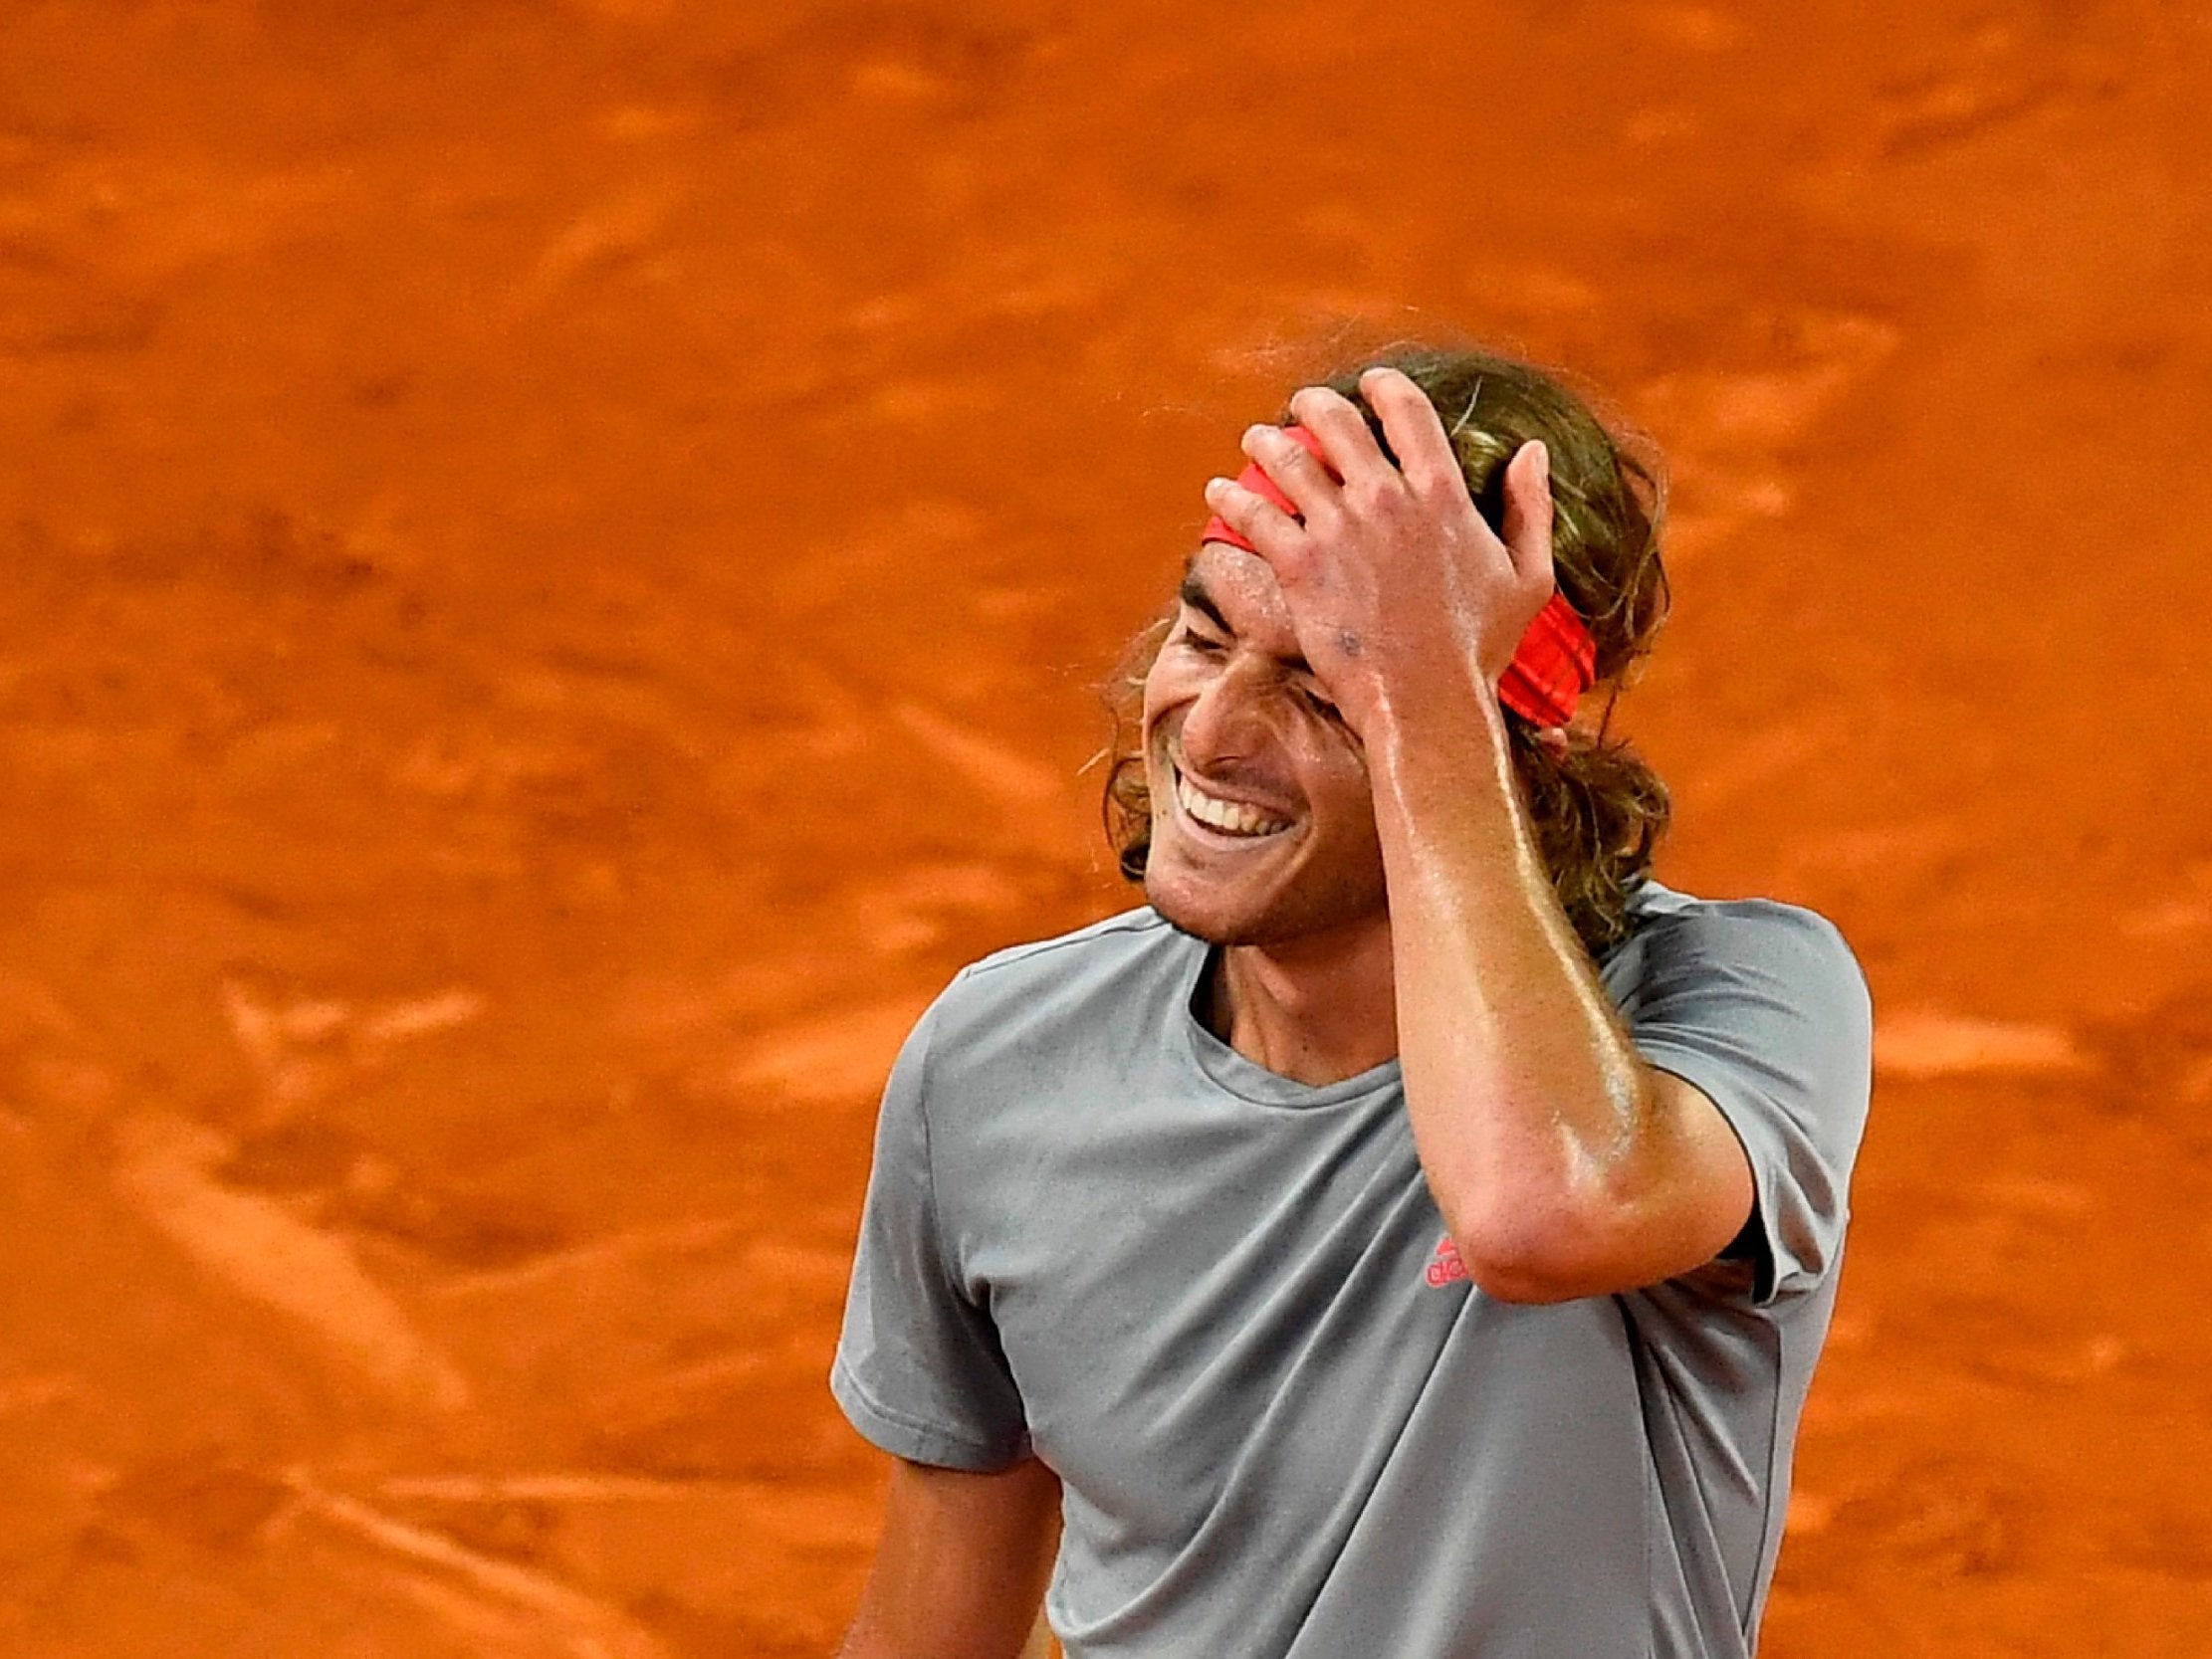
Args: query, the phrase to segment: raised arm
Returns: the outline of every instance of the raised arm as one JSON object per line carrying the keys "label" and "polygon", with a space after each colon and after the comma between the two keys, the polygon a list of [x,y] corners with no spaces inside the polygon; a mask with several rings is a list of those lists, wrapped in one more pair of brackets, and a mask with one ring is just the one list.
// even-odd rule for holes
{"label": "raised arm", "polygon": [[1389,896],[1399,1047],[1412,1126],[1429,1182],[1471,1278],[1487,1292],[1512,1301],[1553,1301],[1630,1289],[1688,1270],[1722,1251],[1749,1218],[1754,1195],[1748,1161],[1717,1106],[1694,1088],[1640,1061],[1548,882],[1515,785],[1496,685],[1523,632],[1553,591],[1548,461],[1540,445],[1524,446],[1507,470],[1505,522],[1494,531],[1476,511],[1437,413],[1410,378],[1385,368],[1361,382],[1399,461],[1391,463],[1350,401],[1322,388],[1300,391],[1291,410],[1324,446],[1328,467],[1274,427],[1253,427],[1244,445],[1300,512],[1296,519],[1248,490],[1217,480],[1208,498],[1273,567],[1306,659],[1365,749]]}
{"label": "raised arm", "polygon": [[1057,1543],[1059,1482],[1042,1463],[1030,1458],[1002,1472],[980,1474],[902,1461],[895,1462],[881,1538],[855,1619],[837,1659],[1014,1659],[1025,1654]]}

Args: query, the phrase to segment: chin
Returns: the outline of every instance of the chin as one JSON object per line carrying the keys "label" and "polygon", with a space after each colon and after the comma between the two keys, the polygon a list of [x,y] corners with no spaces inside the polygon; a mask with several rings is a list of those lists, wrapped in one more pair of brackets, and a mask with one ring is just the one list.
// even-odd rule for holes
{"label": "chin", "polygon": [[1216,946],[1275,946],[1328,933],[1372,917],[1381,910],[1380,896],[1333,885],[1319,892],[1294,886],[1262,893],[1238,893],[1234,884],[1209,880],[1173,868],[1148,870],[1144,888],[1147,900],[1171,927]]}
{"label": "chin", "polygon": [[1215,946],[1232,946],[1268,942],[1263,925],[1255,932],[1254,922],[1264,924],[1264,918],[1241,917],[1221,907],[1187,902],[1186,897],[1147,879],[1146,898],[1156,912],[1179,932]]}
{"label": "chin", "polygon": [[1218,872],[1195,867],[1178,843],[1173,827],[1156,824],[1144,882],[1146,901],[1169,923],[1183,933],[1215,945],[1236,945],[1260,942],[1273,933],[1272,913],[1279,908],[1280,893],[1261,890],[1264,884],[1223,878]]}

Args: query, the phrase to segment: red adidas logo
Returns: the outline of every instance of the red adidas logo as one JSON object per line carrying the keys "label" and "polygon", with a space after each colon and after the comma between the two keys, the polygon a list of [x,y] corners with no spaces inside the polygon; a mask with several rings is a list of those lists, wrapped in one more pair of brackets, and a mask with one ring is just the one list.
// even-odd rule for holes
{"label": "red adidas logo", "polygon": [[1438,1245],[1424,1276],[1431,1287],[1439,1287],[1468,1278],[1467,1270],[1452,1240],[1447,1235]]}

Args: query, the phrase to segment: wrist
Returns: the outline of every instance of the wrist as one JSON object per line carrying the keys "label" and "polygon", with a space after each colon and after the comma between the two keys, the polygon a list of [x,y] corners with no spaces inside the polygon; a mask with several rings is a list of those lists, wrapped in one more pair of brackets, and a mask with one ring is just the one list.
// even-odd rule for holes
{"label": "wrist", "polygon": [[1453,843],[1463,850],[1481,847],[1484,864],[1536,867],[1534,843],[1514,764],[1505,715],[1487,689],[1483,696],[1433,706],[1399,707],[1377,720],[1367,755],[1371,790],[1387,868],[1398,882],[1423,861],[1420,850]]}
{"label": "wrist", "polygon": [[1432,695],[1383,697],[1361,722],[1359,731],[1372,777],[1380,784],[1384,777],[1414,777],[1439,771],[1459,777],[1476,770],[1501,779],[1510,778],[1510,742],[1503,712],[1493,687],[1472,676],[1472,685],[1440,689]]}

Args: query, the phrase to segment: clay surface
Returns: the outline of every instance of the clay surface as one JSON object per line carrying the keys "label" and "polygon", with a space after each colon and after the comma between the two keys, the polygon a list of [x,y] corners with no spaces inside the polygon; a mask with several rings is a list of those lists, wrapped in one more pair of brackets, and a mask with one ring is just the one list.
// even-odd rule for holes
{"label": "clay surface", "polygon": [[1809,1416],[1765,1652],[1777,1659],[2212,1653],[2212,1328],[2203,1315],[2212,1161],[2212,840],[2204,809],[2212,507],[2212,23],[2144,0],[1243,6],[544,0],[10,0],[0,41],[0,1652],[44,1659],[670,1659],[826,1654],[866,1567],[882,1474],[823,1389],[881,1075],[911,1017],[961,961],[1126,904],[1095,829],[1096,685],[1171,584],[1239,427],[1353,343],[1460,331],[1576,366],[1670,455],[1677,620],[1621,714],[1679,794],[1664,875],[1695,892],[1780,894],[1832,914],[1863,953],[1880,1009],[1880,1077],[1841,1314]]}

